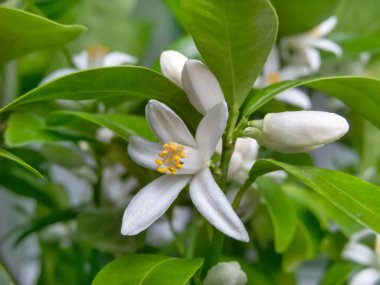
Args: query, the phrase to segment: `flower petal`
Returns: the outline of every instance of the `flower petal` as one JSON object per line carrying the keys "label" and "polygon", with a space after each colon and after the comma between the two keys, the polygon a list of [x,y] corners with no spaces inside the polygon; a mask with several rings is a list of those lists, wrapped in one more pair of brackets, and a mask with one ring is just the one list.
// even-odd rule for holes
{"label": "flower petal", "polygon": [[121,233],[124,235],[134,235],[139,233],[148,227],[160,217],[161,217],[174,201],[180,192],[190,180],[190,176],[185,176],[163,175],[149,184],[139,191],[129,204],[124,213],[122,224]]}
{"label": "flower petal", "polygon": [[302,91],[298,89],[289,89],[277,95],[276,98],[279,101],[302,108],[302,109],[307,110],[311,109],[311,105],[312,105],[311,101],[307,94]]}
{"label": "flower petal", "polygon": [[305,58],[305,59],[308,63],[313,71],[317,71],[319,68],[321,64],[321,60],[319,51],[313,48],[306,48],[303,50],[303,54]]}
{"label": "flower petal", "polygon": [[325,36],[331,32],[335,27],[337,25],[338,19],[336,16],[331,16],[326,20],[319,24],[317,28],[319,31],[320,36]]}
{"label": "flower petal", "polygon": [[161,53],[160,59],[160,63],[162,74],[178,86],[182,88],[181,74],[184,67],[185,63],[188,59],[187,57],[176,51],[170,50]]}
{"label": "flower petal", "polygon": [[348,261],[351,261],[362,265],[366,265],[370,266],[376,262],[376,257],[373,251],[368,247],[364,245],[357,243],[353,242],[349,242],[345,247],[342,253],[342,258]]}
{"label": "flower petal", "polygon": [[108,53],[104,58],[104,66],[114,66],[126,64],[136,64],[138,61],[139,60],[135,57],[131,55],[122,52],[118,52],[116,51],[114,52]]}
{"label": "flower petal", "polygon": [[194,204],[198,210],[212,225],[225,234],[235,239],[246,242],[249,240],[248,234],[239,218],[234,211],[231,205],[225,195],[216,183],[209,169],[205,168],[192,179],[190,183],[190,196]]}
{"label": "flower petal", "polygon": [[328,39],[319,39],[312,41],[311,45],[316,48],[329,52],[333,53],[337,56],[339,57],[341,56],[343,52],[340,46],[334,42]]}
{"label": "flower petal", "polygon": [[166,105],[155,100],[150,100],[146,107],[146,116],[149,123],[150,127],[155,134],[158,139],[163,143],[175,142],[183,145],[192,147],[197,148],[197,145],[192,135],[185,124],[180,117],[176,114]]}
{"label": "flower petal", "polygon": [[360,271],[356,274],[353,277],[349,282],[348,284],[351,285],[375,285],[380,279],[380,272],[377,270],[373,268],[368,268]]}
{"label": "flower petal", "polygon": [[146,168],[157,170],[157,165],[154,160],[157,158],[159,153],[162,151],[162,147],[159,144],[151,142],[141,137],[137,136],[130,136],[128,146],[128,153],[129,155],[135,163]]}
{"label": "flower petal", "polygon": [[280,73],[281,80],[292,80],[300,78],[311,74],[311,71],[309,67],[305,65],[292,65],[294,66],[289,66],[282,69]]}
{"label": "flower petal", "polygon": [[206,160],[210,158],[215,151],[217,145],[225,129],[228,117],[228,108],[225,100],[212,108],[203,118],[198,126],[196,133],[195,139],[197,143],[199,150],[203,153]]}
{"label": "flower petal", "polygon": [[88,69],[89,67],[89,55],[87,50],[80,52],[80,53],[73,56],[73,61],[76,67],[80,70]]}
{"label": "flower petal", "polygon": [[203,65],[200,61],[194,60],[188,60],[185,64],[182,73],[182,81],[183,87],[187,95],[189,100],[194,107],[202,114],[206,114],[212,107],[221,102],[224,101],[224,96],[219,84],[217,80],[208,68]]}

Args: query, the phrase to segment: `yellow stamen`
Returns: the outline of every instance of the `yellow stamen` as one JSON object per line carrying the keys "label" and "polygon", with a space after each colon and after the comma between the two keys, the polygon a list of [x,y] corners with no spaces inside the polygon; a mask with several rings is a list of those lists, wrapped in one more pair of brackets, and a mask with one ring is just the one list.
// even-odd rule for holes
{"label": "yellow stamen", "polygon": [[[184,162],[179,159],[184,158],[186,158],[187,154],[184,146],[174,142],[168,142],[170,143],[165,143],[163,146],[163,150],[158,154],[159,158],[155,159],[155,163],[158,165],[157,171],[161,173],[166,173],[170,170],[170,174],[174,175],[177,174],[177,170],[179,170],[183,168],[183,166]],[[162,166],[166,166],[166,168],[164,167]]]}
{"label": "yellow stamen", "polygon": [[311,36],[316,38],[321,36],[321,32],[320,28],[315,28],[311,30],[310,33]]}

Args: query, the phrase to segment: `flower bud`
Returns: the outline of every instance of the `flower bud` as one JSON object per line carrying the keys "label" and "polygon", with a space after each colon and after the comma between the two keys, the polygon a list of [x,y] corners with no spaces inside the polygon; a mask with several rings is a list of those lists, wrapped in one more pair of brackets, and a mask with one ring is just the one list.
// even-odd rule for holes
{"label": "flower bud", "polygon": [[164,76],[181,88],[182,88],[181,74],[186,61],[188,60],[188,58],[180,53],[175,51],[169,50],[161,53],[160,60],[160,64],[161,70]]}
{"label": "flower bud", "polygon": [[255,138],[259,144],[280,152],[289,153],[297,153],[308,152],[314,150],[339,139],[348,132],[349,126],[346,120],[342,117],[336,114],[332,113],[317,111],[297,111],[293,112],[270,113],[265,116],[263,120],[253,122],[251,132],[251,136]]}
{"label": "flower bud", "polygon": [[243,285],[247,283],[247,278],[246,274],[242,271],[238,262],[234,261],[230,262],[222,262],[213,267],[209,270],[205,280],[204,281],[204,285],[219,285],[221,284],[226,285]]}

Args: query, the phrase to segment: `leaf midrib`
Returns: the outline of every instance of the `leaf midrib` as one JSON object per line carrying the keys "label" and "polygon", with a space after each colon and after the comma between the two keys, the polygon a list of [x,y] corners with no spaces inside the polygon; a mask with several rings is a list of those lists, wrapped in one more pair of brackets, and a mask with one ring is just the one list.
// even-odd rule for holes
{"label": "leaf midrib", "polygon": [[174,258],[169,258],[167,259],[162,261],[158,263],[146,272],[146,273],[141,280],[138,285],[142,285],[144,280],[149,276],[149,274],[159,266],[160,266],[165,263],[169,261],[174,260]]}

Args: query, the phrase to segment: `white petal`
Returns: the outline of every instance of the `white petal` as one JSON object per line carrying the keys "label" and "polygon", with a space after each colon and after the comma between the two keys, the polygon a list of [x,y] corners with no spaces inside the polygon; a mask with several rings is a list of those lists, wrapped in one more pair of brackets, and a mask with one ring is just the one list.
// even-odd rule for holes
{"label": "white petal", "polygon": [[129,155],[135,163],[146,168],[156,170],[158,165],[155,163],[155,159],[158,158],[158,154],[162,151],[162,146],[157,143],[151,142],[141,137],[137,136],[130,136],[128,146],[128,153]]}
{"label": "white petal", "polygon": [[338,21],[338,19],[336,16],[332,16],[320,24],[317,28],[318,29],[321,36],[324,36],[330,33],[335,27]]}
{"label": "white petal", "polygon": [[319,51],[313,48],[307,48],[303,50],[303,54],[305,58],[305,59],[308,63],[313,71],[317,71],[319,68],[321,64],[321,60]]}
{"label": "white petal", "polygon": [[166,105],[155,100],[150,100],[146,107],[146,116],[149,123],[150,127],[155,134],[158,139],[163,143],[175,142],[183,145],[192,147],[196,148],[197,145],[192,135],[185,124],[180,117],[176,114]]}
{"label": "white petal", "polygon": [[206,114],[212,107],[221,102],[224,101],[224,96],[219,84],[215,77],[208,68],[203,65],[200,61],[192,60],[188,60],[185,64],[182,73],[182,81],[183,87],[187,95],[189,100],[194,107],[202,114]]}
{"label": "white petal", "polygon": [[286,67],[280,71],[280,74],[281,80],[292,80],[297,79],[301,77],[304,77],[311,74],[312,73],[311,69],[307,66],[303,65],[292,65],[294,66],[290,66]]}
{"label": "white petal", "polygon": [[336,56],[340,57],[342,54],[343,53],[341,48],[339,45],[332,41],[328,39],[318,39],[314,41],[312,41],[312,46],[328,52],[334,53]]}
{"label": "white petal", "polygon": [[220,231],[229,236],[235,239],[246,242],[249,240],[248,234],[239,218],[234,211],[225,195],[216,183],[209,169],[205,168],[190,181],[190,196],[194,204],[200,213],[214,226]]}
{"label": "white petal", "polygon": [[78,54],[73,56],[73,61],[76,67],[80,70],[88,69],[89,67],[89,56],[87,51],[82,51],[82,52]]}
{"label": "white petal", "polygon": [[74,72],[75,72],[79,71],[73,68],[63,68],[58,70],[57,70],[47,76],[41,81],[40,85],[56,79],[66,75],[70,74]]}
{"label": "white petal", "polygon": [[376,262],[376,257],[373,251],[368,247],[364,245],[358,243],[350,242],[345,247],[342,253],[342,258],[346,260],[354,262],[362,265],[366,265],[370,266]]}
{"label": "white petal", "polygon": [[356,274],[354,276],[349,282],[348,284],[351,285],[375,285],[380,279],[380,272],[377,270],[373,268],[368,268],[360,271]]}
{"label": "white petal", "polygon": [[121,231],[122,235],[134,235],[139,233],[147,228],[160,217],[161,217],[174,201],[180,192],[190,180],[190,176],[163,175],[149,184],[139,191],[129,204],[124,213]]}
{"label": "white petal", "polygon": [[160,59],[160,63],[162,74],[178,86],[182,88],[181,74],[186,61],[188,60],[188,58],[177,51],[169,50],[161,53]]}
{"label": "white petal", "polygon": [[269,54],[266,62],[263,69],[263,75],[266,76],[269,74],[274,73],[278,73],[280,69],[280,62],[278,49],[274,46]]}
{"label": "white petal", "polygon": [[133,56],[122,52],[119,52],[115,51],[117,52],[112,52],[107,54],[104,58],[104,66],[115,66],[125,64],[135,64],[139,61],[138,60],[137,58]]}
{"label": "white petal", "polygon": [[228,117],[228,108],[226,102],[223,101],[212,108],[203,118],[198,126],[195,137],[199,150],[203,153],[206,160],[210,158],[215,151],[217,145],[225,129]]}
{"label": "white petal", "polygon": [[311,109],[312,104],[310,99],[307,94],[302,91],[298,89],[289,89],[277,95],[276,94],[276,99],[279,101],[302,108],[302,109],[307,110]]}

